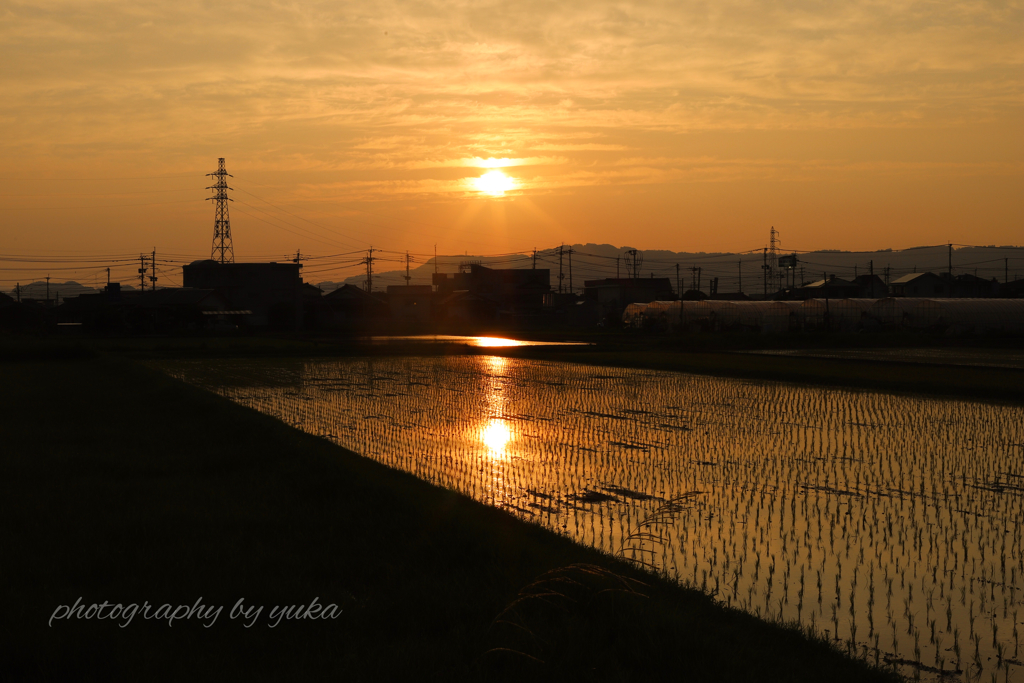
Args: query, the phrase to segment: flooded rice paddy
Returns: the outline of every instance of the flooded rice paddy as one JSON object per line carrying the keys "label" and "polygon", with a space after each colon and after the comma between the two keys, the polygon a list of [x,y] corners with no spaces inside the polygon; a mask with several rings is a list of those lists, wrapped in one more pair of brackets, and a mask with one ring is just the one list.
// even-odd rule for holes
{"label": "flooded rice paddy", "polygon": [[160,363],[164,371],[394,467],[504,509],[584,543],[634,560],[713,593],[719,601],[764,617],[798,621],[872,661],[889,662],[908,675],[927,679],[1024,681],[1020,636],[1024,628],[1024,411],[1020,407],[630,369],[605,368],[487,356],[294,361],[181,361]]}

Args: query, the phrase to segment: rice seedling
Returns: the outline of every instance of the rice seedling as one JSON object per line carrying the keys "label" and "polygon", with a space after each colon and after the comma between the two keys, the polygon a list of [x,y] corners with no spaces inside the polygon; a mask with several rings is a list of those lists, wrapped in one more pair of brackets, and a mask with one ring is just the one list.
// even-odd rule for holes
{"label": "rice seedling", "polygon": [[[828,629],[831,638],[878,658],[884,642],[894,666],[909,675],[971,662],[971,676],[984,678],[1003,661],[1018,657],[1022,574],[1024,570],[1024,409],[1012,406],[678,374],[482,356],[295,361],[165,362],[165,371],[438,485],[445,486],[714,594],[719,601],[759,614]],[[1023,668],[1011,664],[1000,669],[1010,681]]]}

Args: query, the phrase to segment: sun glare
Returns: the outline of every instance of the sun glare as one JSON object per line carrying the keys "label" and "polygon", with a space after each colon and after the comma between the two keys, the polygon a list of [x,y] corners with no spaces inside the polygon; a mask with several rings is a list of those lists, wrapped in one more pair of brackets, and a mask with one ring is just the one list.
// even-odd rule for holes
{"label": "sun glare", "polygon": [[507,445],[512,439],[512,434],[510,429],[504,421],[496,419],[491,419],[487,426],[482,429],[481,434],[481,439],[486,446],[490,449],[493,454],[499,455],[503,453]]}
{"label": "sun glare", "polygon": [[506,191],[513,189],[515,184],[513,179],[509,177],[499,170],[492,170],[473,180],[473,183],[480,192],[493,196],[503,196]]}
{"label": "sun glare", "polygon": [[520,346],[524,345],[522,341],[493,337],[477,337],[472,340],[471,345],[482,347],[507,347]]}

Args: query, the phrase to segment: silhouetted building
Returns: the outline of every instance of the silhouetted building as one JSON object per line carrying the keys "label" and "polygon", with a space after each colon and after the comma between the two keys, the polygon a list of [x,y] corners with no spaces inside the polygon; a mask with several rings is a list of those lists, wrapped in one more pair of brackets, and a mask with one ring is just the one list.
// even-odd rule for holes
{"label": "silhouetted building", "polygon": [[1000,288],[1000,296],[1006,298],[1024,298],[1024,279],[1019,279],[1011,282],[1002,284]]}
{"label": "silhouetted building", "polygon": [[[123,331],[145,333],[191,330],[216,330],[233,329],[250,312],[246,310],[232,310],[227,300],[219,293],[209,289],[167,288],[154,290],[120,292],[119,288],[110,287],[104,292],[80,295],[66,300],[55,309],[58,325],[79,325],[90,331]],[[115,291],[118,298],[111,298]]]}
{"label": "silhouetted building", "polygon": [[857,298],[866,298],[871,299],[884,298],[888,296],[889,291],[883,280],[879,276],[871,274],[863,274],[854,278],[852,281],[859,289]]}
{"label": "silhouetted building", "polygon": [[952,277],[948,274],[937,275],[931,272],[910,274],[893,281],[890,286],[890,292],[893,297],[940,298],[994,298],[1000,296],[1000,283],[995,279],[987,280],[971,274],[963,274]]}
{"label": "silhouetted building", "polygon": [[784,298],[795,300],[824,299],[838,299],[857,298],[861,297],[862,287],[857,282],[840,279],[833,275],[829,278],[809,283],[789,291]]}
{"label": "silhouetted building", "polygon": [[354,285],[346,284],[323,296],[322,300],[329,315],[320,321],[320,325],[350,331],[375,331],[380,324],[390,316],[387,302],[378,295],[369,293]]}
{"label": "silhouetted building", "polygon": [[437,294],[445,301],[453,294],[460,291],[466,291],[475,297],[479,297],[493,301],[497,310],[515,314],[539,313],[543,306],[544,294],[550,291],[550,271],[546,269],[493,269],[480,264],[470,264],[467,272],[460,272],[452,274],[442,273],[434,273],[432,282],[437,288]]}
{"label": "silhouetted building", "polygon": [[589,280],[584,282],[584,299],[596,302],[602,321],[611,324],[618,324],[626,307],[633,303],[648,303],[660,300],[665,301],[675,299],[677,295],[673,292],[671,278],[609,278],[598,280]]}
{"label": "silhouetted building", "polygon": [[216,290],[228,300],[232,309],[251,311],[245,316],[244,324],[253,327],[274,327],[280,329],[293,329],[301,326],[303,303],[302,280],[300,274],[301,265],[296,263],[221,263],[211,260],[202,260],[183,266],[183,285],[187,288]]}
{"label": "silhouetted building", "polygon": [[[952,278],[952,298],[994,298],[999,296],[1000,290],[1000,283],[995,278],[988,280],[969,273],[965,273]],[[943,278],[948,280],[948,275]]]}
{"label": "silhouetted building", "polygon": [[388,305],[392,319],[401,323],[423,325],[431,322],[432,310],[433,290],[431,285],[389,285],[387,289]]}

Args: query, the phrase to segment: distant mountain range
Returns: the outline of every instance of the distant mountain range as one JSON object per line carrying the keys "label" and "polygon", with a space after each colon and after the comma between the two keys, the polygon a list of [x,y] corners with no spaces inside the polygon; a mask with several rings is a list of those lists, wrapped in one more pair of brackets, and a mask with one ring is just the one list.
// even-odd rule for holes
{"label": "distant mountain range", "polygon": [[[869,272],[891,281],[913,272],[946,273],[951,259],[953,274],[971,273],[989,279],[1016,281],[1024,276],[1024,247],[996,246],[953,248],[951,255],[946,245],[863,252],[824,250],[796,254],[797,266],[784,274],[792,283],[811,282],[832,274],[845,279]],[[738,254],[732,253],[676,252],[665,250],[637,251],[637,271],[641,277],[667,277],[684,290],[698,288],[708,291],[710,278],[719,277],[718,291],[723,292],[745,291],[754,293],[765,287],[763,266],[766,255],[762,252]],[[579,291],[585,280],[630,276],[633,260],[631,247],[589,243],[566,245],[562,248],[561,266],[563,287]],[[410,264],[410,284],[431,284],[433,272],[453,273],[466,264],[477,263],[495,268],[530,268],[534,266],[533,252],[498,256],[459,255],[438,257],[436,267],[433,258]],[[405,285],[405,268],[394,268],[401,259],[393,256],[374,261],[373,290],[385,290],[388,285]],[[555,247],[536,251],[536,267],[550,270],[552,288],[558,288],[559,249]],[[63,299],[101,290],[72,281],[60,282],[50,281],[50,296]],[[367,275],[361,273],[340,281],[323,281],[316,284],[326,293],[346,284],[363,287]],[[36,281],[21,287],[21,298],[46,299],[46,281]],[[121,284],[122,291],[133,291],[133,286]],[[780,287],[777,281],[767,288],[773,291]],[[779,250],[779,257],[793,252]],[[16,299],[15,289],[6,292]]]}
{"label": "distant mountain range", "polygon": [[[20,295],[22,299],[46,300],[48,290],[49,296],[54,299],[58,297],[62,300],[85,294],[96,293],[100,291],[92,287],[84,285],[74,281],[56,282],[51,280],[48,287],[46,281],[36,281],[22,286]],[[16,289],[9,289],[6,293],[17,300],[18,294]],[[130,286],[122,285],[121,290],[128,291],[135,289]]]}
{"label": "distant mountain range", "polygon": [[[913,272],[946,273],[951,260],[954,274],[971,273],[987,279],[1014,280],[1024,277],[1024,247],[996,246],[954,248],[951,253],[946,244],[896,250],[890,249],[866,252],[824,250],[796,254],[797,266],[782,276],[797,284],[819,280],[826,276],[849,278],[870,272],[890,281]],[[698,277],[701,289],[707,290],[710,278],[719,277],[719,291],[756,291],[765,287],[763,266],[766,259],[765,252],[743,253],[676,252],[665,250],[639,251],[638,273],[642,277],[668,277],[684,289],[696,288]],[[578,291],[586,280],[610,277],[629,277],[633,259],[630,247],[588,243],[563,246],[562,260],[563,286],[568,289],[571,259],[573,288]],[[533,253],[492,257],[467,255],[457,256],[438,256],[437,272],[457,272],[461,264],[477,263],[496,268],[529,268],[533,266]],[[385,263],[383,259],[374,263],[373,290],[384,290],[389,285],[405,285],[405,268],[376,271]],[[536,267],[551,270],[551,285],[557,289],[559,268],[558,247],[537,251]],[[410,266],[410,284],[430,284],[435,269],[434,258]],[[326,293],[346,283],[364,287],[366,275],[362,273],[338,282],[330,281],[317,283]],[[779,250],[777,256],[789,255],[794,252]]]}

